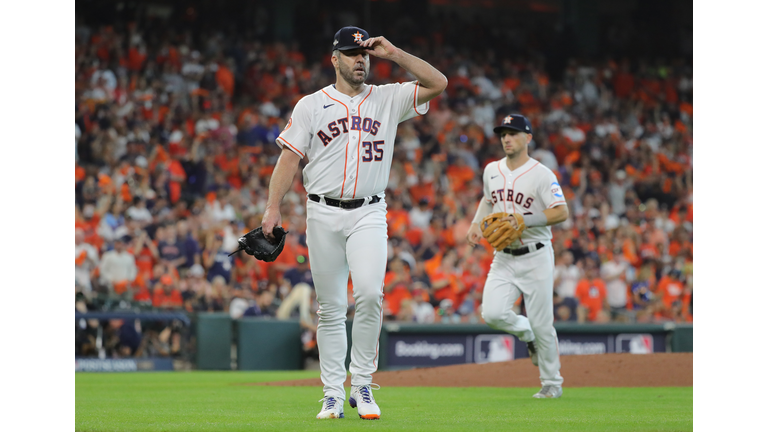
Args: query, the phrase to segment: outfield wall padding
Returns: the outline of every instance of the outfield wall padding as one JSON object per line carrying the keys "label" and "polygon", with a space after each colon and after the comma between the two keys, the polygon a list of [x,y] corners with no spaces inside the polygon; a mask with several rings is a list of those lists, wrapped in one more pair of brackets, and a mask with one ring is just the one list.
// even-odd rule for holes
{"label": "outfield wall padding", "polygon": [[197,369],[204,370],[231,370],[232,327],[232,321],[228,313],[202,313],[197,315],[196,325],[197,347]]}
{"label": "outfield wall padding", "polygon": [[298,320],[279,320],[260,318],[248,318],[236,320],[237,336],[237,370],[292,370],[303,369],[303,355],[301,336],[301,328]]}
{"label": "outfield wall padding", "polygon": [[[496,361],[503,355],[514,359],[527,357],[526,345],[516,338],[482,324],[420,324],[391,322],[383,324],[379,346],[379,370],[396,369],[418,366],[429,366]],[[237,344],[237,370],[294,370],[303,368],[302,331],[297,320],[280,321],[268,318],[250,318],[233,321],[224,313],[202,313],[197,315],[197,368],[203,370],[230,370],[232,334]],[[625,352],[693,352],[693,324],[597,324],[555,323],[562,355]],[[350,359],[352,321],[346,321],[347,345],[345,365],[349,369]],[[393,356],[399,348],[401,356]]]}

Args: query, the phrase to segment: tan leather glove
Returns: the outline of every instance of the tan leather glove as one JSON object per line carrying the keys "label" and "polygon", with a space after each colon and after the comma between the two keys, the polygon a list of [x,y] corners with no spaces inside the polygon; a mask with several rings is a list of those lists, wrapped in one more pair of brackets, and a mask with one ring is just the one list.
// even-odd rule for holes
{"label": "tan leather glove", "polygon": [[[521,236],[523,231],[526,227],[522,215],[516,213],[511,215],[501,212],[497,212],[487,216],[481,221],[480,226],[483,232],[483,235],[488,241],[497,251],[501,251],[510,245]],[[508,216],[513,216],[517,222],[517,228],[513,227],[511,221],[502,221],[501,219]]]}

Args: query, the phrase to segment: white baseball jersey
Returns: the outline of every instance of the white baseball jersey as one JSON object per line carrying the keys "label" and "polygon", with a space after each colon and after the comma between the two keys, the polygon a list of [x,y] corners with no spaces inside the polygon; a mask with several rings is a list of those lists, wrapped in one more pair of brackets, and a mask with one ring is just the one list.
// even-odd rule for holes
{"label": "white baseball jersey", "polygon": [[397,127],[398,123],[428,112],[428,104],[416,105],[419,87],[417,81],[382,85],[365,85],[361,93],[353,97],[342,94],[332,84],[301,99],[295,107],[290,120],[275,142],[282,147],[286,146],[301,157],[307,156],[309,161],[303,171],[304,186],[308,194],[315,194],[332,198],[353,199],[382,194],[386,188],[389,178]]}
{"label": "white baseball jersey", "polygon": [[[484,196],[486,202],[493,205],[493,213],[500,212],[526,214],[530,214],[542,212],[546,209],[566,204],[562,190],[554,174],[551,170],[532,158],[514,171],[510,171],[506,163],[506,158],[490,163],[486,166],[483,174]],[[549,242],[552,238],[551,229],[548,225],[541,227],[530,227],[523,231],[521,238],[509,247],[517,248],[530,243],[543,242]]]}

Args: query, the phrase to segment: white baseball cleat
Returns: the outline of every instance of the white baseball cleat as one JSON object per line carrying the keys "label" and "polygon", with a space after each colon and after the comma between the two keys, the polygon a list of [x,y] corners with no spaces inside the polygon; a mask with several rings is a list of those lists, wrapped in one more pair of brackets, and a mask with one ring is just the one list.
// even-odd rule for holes
{"label": "white baseball cleat", "polygon": [[560,398],[563,393],[562,387],[559,387],[551,385],[545,385],[539,392],[533,395],[534,398]]}
{"label": "white baseball cleat", "polygon": [[323,406],[320,412],[316,417],[318,419],[329,419],[344,418],[343,405],[343,399],[341,399],[329,396],[327,396],[322,399],[318,402],[323,402]]}
{"label": "white baseball cleat", "polygon": [[[359,417],[363,419],[371,420],[380,419],[381,411],[376,403],[372,393],[371,385],[365,385],[361,386],[352,386],[349,401],[351,408],[357,408]],[[381,388],[376,384],[372,384],[378,389]]]}
{"label": "white baseball cleat", "polygon": [[535,341],[530,341],[532,342],[527,342],[527,346],[529,355],[534,366],[538,367],[538,357],[537,350],[535,345]]}

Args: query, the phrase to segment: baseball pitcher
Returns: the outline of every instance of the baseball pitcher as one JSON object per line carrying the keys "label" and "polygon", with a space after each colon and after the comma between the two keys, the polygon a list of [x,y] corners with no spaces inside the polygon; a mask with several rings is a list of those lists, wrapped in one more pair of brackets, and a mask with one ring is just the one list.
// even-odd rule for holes
{"label": "baseball pitcher", "polygon": [[[280,204],[291,183],[300,159],[307,157],[308,162],[303,171],[304,186],[308,194],[307,211],[307,242],[319,307],[317,336],[324,393],[323,405],[317,419],[343,418],[346,371],[344,365],[347,348],[345,325],[347,306],[347,281],[351,272],[355,305],[350,368],[352,387],[349,402],[363,419],[379,419],[381,412],[371,393],[371,374],[377,370],[382,313],[383,285],[387,261],[387,235],[385,190],[389,177],[398,123],[427,113],[429,101],[443,92],[447,85],[445,76],[426,62],[403,51],[383,37],[370,37],[366,31],[357,27],[343,27],[334,36],[331,60],[336,72],[336,82],[299,100],[288,123],[276,141],[283,149],[270,181],[268,202],[262,223],[263,232],[268,238],[281,223]],[[370,70],[370,56],[393,61],[416,77],[417,81],[378,86],[364,84]]]}

